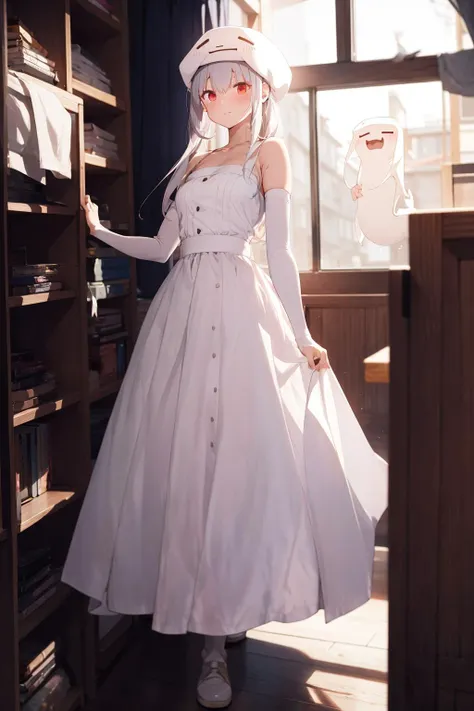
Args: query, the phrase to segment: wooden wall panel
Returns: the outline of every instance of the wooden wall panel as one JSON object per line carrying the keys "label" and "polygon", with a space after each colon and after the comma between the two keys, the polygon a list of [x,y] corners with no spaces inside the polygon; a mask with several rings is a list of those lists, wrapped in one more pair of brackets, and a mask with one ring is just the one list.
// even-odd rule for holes
{"label": "wooden wall panel", "polygon": [[309,327],[314,339],[327,349],[332,367],[354,411],[363,424],[375,418],[384,419],[384,425],[388,417],[388,389],[385,385],[365,384],[363,362],[365,358],[388,344],[388,332],[387,297],[379,294],[321,294],[303,296]]}

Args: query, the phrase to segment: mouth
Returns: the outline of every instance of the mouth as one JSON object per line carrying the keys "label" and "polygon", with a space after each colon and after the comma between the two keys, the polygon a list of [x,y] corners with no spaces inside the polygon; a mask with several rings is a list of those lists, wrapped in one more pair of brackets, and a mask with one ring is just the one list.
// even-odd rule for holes
{"label": "mouth", "polygon": [[384,145],[384,139],[383,138],[379,139],[367,140],[366,143],[367,147],[369,150],[382,149]]}
{"label": "mouth", "polygon": [[226,48],[211,50],[210,49],[208,53],[210,54],[218,52],[233,51],[237,51],[237,48],[233,47],[229,47],[231,48]]}

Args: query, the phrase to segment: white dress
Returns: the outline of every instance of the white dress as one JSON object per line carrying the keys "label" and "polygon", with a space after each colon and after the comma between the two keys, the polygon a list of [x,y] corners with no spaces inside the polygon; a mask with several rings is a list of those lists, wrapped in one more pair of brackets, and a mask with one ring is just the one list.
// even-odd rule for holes
{"label": "white dress", "polygon": [[[308,618],[324,606],[327,622],[350,611],[370,598],[375,525],[387,504],[387,464],[372,451],[332,371],[312,372],[297,346],[291,324],[269,277],[248,256],[248,243],[264,212],[265,202],[255,179],[244,179],[241,166],[196,169],[178,191],[171,212],[179,226],[182,255],[150,306],[107,429],[75,531],[63,573],[62,580],[91,597],[90,610],[96,613],[153,614],[153,630],[177,635],[189,631],[215,636],[240,632],[271,621],[290,622]],[[99,229],[95,234],[115,246],[127,238]]]}

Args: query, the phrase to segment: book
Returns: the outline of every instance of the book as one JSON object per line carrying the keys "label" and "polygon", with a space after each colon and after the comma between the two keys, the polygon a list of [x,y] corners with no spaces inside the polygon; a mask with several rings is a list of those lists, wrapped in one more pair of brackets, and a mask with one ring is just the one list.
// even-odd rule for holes
{"label": "book", "polygon": [[47,423],[33,423],[22,427],[23,433],[29,438],[29,463],[31,482],[31,497],[39,496],[47,491],[50,477],[49,425]]}
{"label": "book", "polygon": [[13,402],[24,402],[29,399],[37,397],[43,397],[54,392],[56,388],[56,382],[54,378],[50,380],[39,384],[33,387],[21,390],[12,391],[12,398]]}
{"label": "book", "polygon": [[10,282],[11,286],[20,286],[34,284],[47,283],[49,280],[47,276],[43,275],[36,276],[32,275],[18,275],[20,276],[11,277]]}
{"label": "book", "polygon": [[30,577],[25,581],[19,583],[18,590],[20,595],[23,595],[31,590],[40,583],[51,574],[52,568],[51,563],[48,563],[36,573]]}
{"label": "book", "polygon": [[19,656],[20,660],[19,666],[20,672],[20,681],[25,682],[38,668],[45,660],[56,654],[57,645],[55,640],[51,640],[47,641],[43,632],[43,635],[28,637],[25,641],[21,643]]}
{"label": "book", "polygon": [[31,44],[23,37],[19,34],[15,32],[7,32],[7,45],[9,49],[17,47],[21,47],[25,49],[29,49],[35,51],[39,55],[43,57],[49,56],[47,50],[36,42],[35,45]]}
{"label": "book", "polygon": [[87,280],[92,283],[95,282],[102,282],[120,279],[130,279],[130,261],[128,257],[116,257],[100,258],[94,257],[88,259],[86,266]]}
{"label": "book", "polygon": [[86,136],[91,134],[104,139],[111,141],[115,141],[117,136],[99,127],[93,123],[89,122],[84,124],[84,131]]}
{"label": "book", "polygon": [[28,608],[45,594],[53,587],[56,588],[61,576],[61,570],[59,569],[54,570],[37,585],[28,592],[20,596],[18,603],[20,613],[24,610]]}
{"label": "book", "polygon": [[54,585],[44,592],[43,595],[30,604],[30,605],[19,612],[20,617],[25,618],[27,617],[40,607],[49,599],[54,596],[57,590],[58,585]]}
{"label": "book", "polygon": [[46,546],[32,549],[25,552],[19,552],[18,557],[18,579],[20,585],[26,583],[34,575],[46,565],[51,563],[51,548]]}
{"label": "book", "polygon": [[44,65],[51,69],[55,69],[55,62],[49,59],[38,52],[32,49],[30,49],[24,46],[17,46],[13,47],[8,47],[8,60],[15,58],[24,59],[24,58],[33,60],[38,63],[39,66]]}
{"label": "book", "polygon": [[26,41],[30,45],[39,51],[47,54],[45,49],[36,39],[33,34],[23,22],[20,17],[10,17],[8,20],[8,31],[7,36],[9,40],[18,37]]}
{"label": "book", "polygon": [[39,65],[36,61],[25,57],[21,59],[9,59],[8,65],[11,69],[28,74],[44,81],[48,81],[51,83],[55,83],[58,81],[58,77],[57,73],[48,67]]}
{"label": "book", "polygon": [[66,696],[70,688],[70,682],[64,669],[57,669],[44,684],[22,707],[22,711],[58,711],[61,707],[61,703]]}
{"label": "book", "polygon": [[39,397],[34,397],[27,400],[13,402],[13,413],[16,414],[24,411],[38,406],[39,402]]}
{"label": "book", "polygon": [[110,298],[114,296],[119,296],[129,293],[130,281],[127,279],[120,279],[122,280],[117,280],[105,282],[88,282],[89,291],[92,294],[88,296],[88,300],[91,300],[91,295],[96,299],[98,300]]}
{"label": "book", "polygon": [[49,277],[57,275],[59,268],[59,264],[24,264],[20,265],[15,265],[11,267],[11,277],[20,276],[49,276]]}
{"label": "book", "polygon": [[25,681],[20,683],[20,700],[22,704],[29,699],[33,694],[47,679],[56,667],[56,659],[54,654],[52,654],[40,665],[33,675],[32,675]]}
{"label": "book", "polygon": [[63,286],[61,282],[46,282],[30,285],[18,286],[12,287],[12,296],[19,296],[31,294],[47,293],[49,292],[62,290],[62,286]]}

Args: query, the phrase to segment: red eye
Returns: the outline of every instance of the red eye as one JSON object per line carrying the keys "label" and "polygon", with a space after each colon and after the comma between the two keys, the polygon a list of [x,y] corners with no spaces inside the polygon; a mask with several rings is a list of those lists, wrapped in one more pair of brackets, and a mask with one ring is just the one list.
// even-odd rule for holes
{"label": "red eye", "polygon": [[236,85],[237,91],[238,94],[243,95],[247,93],[248,88],[249,88],[247,84],[242,82],[243,83],[239,83]]}
{"label": "red eye", "polygon": [[211,90],[207,90],[202,94],[203,99],[210,101],[215,101],[217,97],[216,92],[215,92]]}

